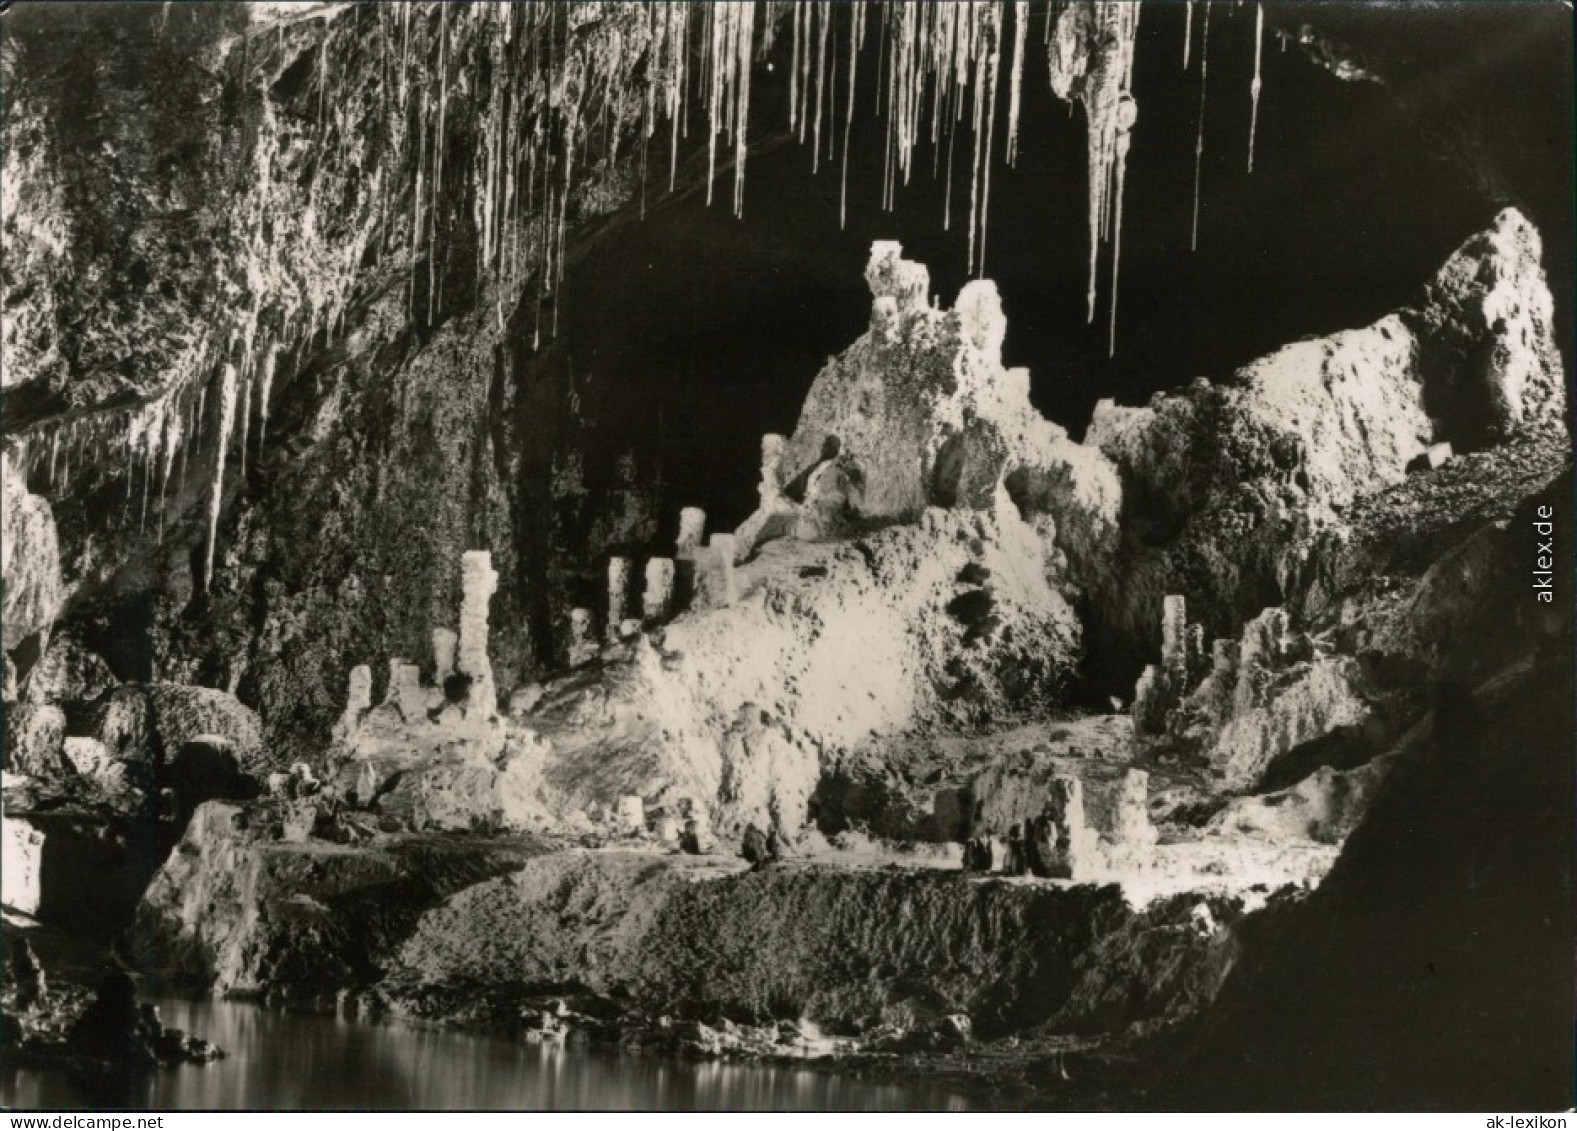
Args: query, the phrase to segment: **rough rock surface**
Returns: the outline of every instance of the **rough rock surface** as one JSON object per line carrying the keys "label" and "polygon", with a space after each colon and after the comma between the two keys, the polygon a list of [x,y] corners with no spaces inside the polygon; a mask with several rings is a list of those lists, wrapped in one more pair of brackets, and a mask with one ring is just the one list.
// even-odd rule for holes
{"label": "rough rock surface", "polygon": [[[974,881],[961,876],[808,866],[743,872],[741,863],[627,852],[538,852],[518,844],[403,842],[359,853],[261,843],[239,824],[235,808],[214,804],[199,811],[182,850],[155,882],[139,916],[139,933],[158,969],[238,992],[273,987],[311,993],[381,980],[378,995],[405,1013],[443,1016],[486,986],[485,1000],[516,999],[572,984],[637,1013],[745,1021],[802,1017],[837,1033],[870,1033],[923,1018],[963,1012],[984,1036],[1045,1021],[1069,1000],[1076,963],[1109,932],[1188,922],[1198,897],[1182,897],[1135,912],[1116,889]],[[1208,961],[1218,943],[1182,932],[1172,958],[1180,965]],[[1146,1006],[1102,1019],[1108,1029],[1144,1022],[1153,1010],[1185,1007],[1160,991]],[[1229,925],[1240,913],[1236,900],[1210,898],[1217,921]]]}
{"label": "rough rock surface", "polygon": [[50,628],[65,598],[60,567],[60,553],[53,514],[48,501],[27,491],[25,479],[12,454],[8,452],[0,460],[0,558],[3,562],[3,598],[0,611],[5,651],[10,652],[31,635]]}
{"label": "rough rock surface", "polygon": [[1404,480],[1409,462],[1433,442],[1450,441],[1461,451],[1483,442],[1476,420],[1502,431],[1514,425],[1560,429],[1566,400],[1547,315],[1551,301],[1539,259],[1539,236],[1521,214],[1508,208],[1488,232],[1467,242],[1433,279],[1419,302],[1364,328],[1295,344],[1243,368],[1226,382],[1157,397],[1148,408],[1099,405],[1085,441],[1116,461],[1123,482],[1125,550],[1094,600],[1118,642],[1149,639],[1165,593],[1186,593],[1198,619],[1216,636],[1269,605],[1298,601],[1315,576],[1331,532],[1348,526],[1343,514],[1355,499]]}
{"label": "rough rock surface", "polygon": [[105,661],[85,646],[72,634],[63,632],[52,635],[48,646],[22,682],[21,689],[22,698],[28,702],[39,703],[92,700],[119,683]]}
{"label": "rough rock surface", "polygon": [[372,849],[355,850],[323,841],[284,843],[269,835],[265,814],[211,801],[195,813],[179,846],[154,879],[137,912],[136,934],[147,968],[170,977],[239,992],[257,992],[274,985],[334,989],[371,980],[392,943],[403,938],[423,906],[518,863],[531,849],[518,843],[411,838]]}
{"label": "rough rock surface", "polygon": [[1388,766],[1377,760],[1344,772],[1324,766],[1293,786],[1269,793],[1236,797],[1212,820],[1212,827],[1231,833],[1278,841],[1300,838],[1339,845],[1361,821]]}
{"label": "rough rock surface", "polygon": [[915,526],[895,526],[843,545],[775,541],[736,572],[737,599],[732,605],[690,612],[667,625],[660,636],[637,641],[629,658],[610,656],[602,667],[549,684],[541,700],[511,723],[547,743],[544,782],[577,808],[633,791],[655,802],[687,796],[715,807],[719,826],[778,823],[797,829],[825,758],[875,735],[894,734],[922,725],[969,727],[1052,705],[1077,653],[1078,625],[1071,609],[1047,582],[1044,546],[1011,506],[988,511],[927,511]]}

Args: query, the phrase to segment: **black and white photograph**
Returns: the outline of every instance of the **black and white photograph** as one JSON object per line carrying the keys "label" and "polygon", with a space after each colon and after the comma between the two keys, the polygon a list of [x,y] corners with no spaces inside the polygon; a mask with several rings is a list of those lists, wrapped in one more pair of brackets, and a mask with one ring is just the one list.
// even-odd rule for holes
{"label": "black and white photograph", "polygon": [[1458,1113],[1429,1127],[1566,1127],[1574,1106],[1576,731],[1573,622],[1574,18],[1571,0],[109,0],[0,2],[0,468],[4,671],[0,867],[0,1110],[10,1127],[197,1128],[183,1113],[430,1113],[689,1112],[1033,1113],[1155,1127],[1165,1113]]}

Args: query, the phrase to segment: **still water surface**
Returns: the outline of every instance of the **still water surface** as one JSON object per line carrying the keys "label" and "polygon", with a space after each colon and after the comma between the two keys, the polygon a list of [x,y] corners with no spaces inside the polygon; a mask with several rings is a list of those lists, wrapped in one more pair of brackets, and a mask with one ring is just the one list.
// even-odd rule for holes
{"label": "still water surface", "polygon": [[[155,1109],[280,1109],[333,1110],[398,1109],[671,1110],[963,1110],[971,1105],[965,1097],[921,1082],[879,1082],[807,1068],[684,1060],[652,1055],[560,1045],[535,1045],[451,1031],[278,1012],[241,1002],[159,1000],[163,1022],[218,1043],[230,1055],[207,1066],[182,1066],[159,1073],[134,1102]],[[62,1074],[0,1066],[0,1105],[36,1109],[80,1108],[85,1105]]]}

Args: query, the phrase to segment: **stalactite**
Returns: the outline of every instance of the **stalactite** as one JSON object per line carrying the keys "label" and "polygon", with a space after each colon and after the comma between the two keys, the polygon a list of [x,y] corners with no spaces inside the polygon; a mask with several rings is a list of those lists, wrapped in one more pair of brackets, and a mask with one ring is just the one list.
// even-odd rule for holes
{"label": "stalactite", "polygon": [[425,170],[425,114],[423,108],[424,97],[419,97],[416,111],[418,140],[415,167],[415,182],[412,194],[412,206],[413,212],[411,229],[408,316],[413,322],[415,318],[415,293],[418,264],[420,260],[424,214],[423,205],[425,200],[423,186]]}
{"label": "stalactite", "polygon": [[220,414],[215,471],[211,487],[207,544],[205,556],[204,585],[211,589],[213,578],[213,566],[218,523],[223,499],[224,476],[229,437],[234,424],[238,381],[238,375],[234,365],[226,363],[222,372],[220,383]]}
{"label": "stalactite", "polygon": [[736,26],[737,58],[735,64],[737,75],[737,99],[734,117],[735,141],[735,215],[742,215],[747,151],[747,133],[751,72],[751,47],[756,9],[752,3],[741,6]]}
{"label": "stalactite", "polygon": [[829,31],[832,13],[827,0],[819,0],[817,8],[820,27],[817,52],[815,114],[812,132],[812,172],[818,171],[821,149],[820,143],[827,69]]}
{"label": "stalactite", "polygon": [[1186,71],[1190,63],[1191,44],[1193,31],[1193,10],[1194,0],[1184,0],[1185,20],[1185,35],[1183,45],[1183,69]]}
{"label": "stalactite", "polygon": [[985,77],[983,83],[987,108],[985,133],[982,146],[983,160],[978,245],[979,249],[973,268],[976,277],[984,275],[984,268],[989,212],[992,138],[994,133],[997,98],[997,85],[1001,51],[1002,21],[1002,10],[999,6],[994,9],[991,50],[984,58]]}
{"label": "stalactite", "polygon": [[1113,309],[1115,318],[1116,255],[1120,250],[1121,195],[1124,185],[1128,138],[1138,110],[1131,93],[1134,50],[1141,6],[1114,0],[1096,0],[1062,10],[1049,48],[1053,91],[1061,98],[1080,102],[1085,109],[1088,153],[1088,248],[1087,317],[1092,323],[1096,312],[1100,242],[1109,239],[1114,244]]}
{"label": "stalactite", "polygon": [[1021,105],[1022,77],[1029,17],[1029,5],[1027,0],[1014,0],[1014,37],[1013,56],[1010,83],[1010,99],[1006,156],[1010,165],[1016,164],[1018,149],[1018,134]]}
{"label": "stalactite", "polygon": [[1254,76],[1251,85],[1251,117],[1249,137],[1247,171],[1252,174],[1254,167],[1255,140],[1257,129],[1257,122],[1262,84],[1261,71],[1264,28],[1264,14],[1263,3],[1258,3],[1256,9]]}
{"label": "stalactite", "polygon": [[167,395],[135,411],[128,427],[127,444],[129,451],[142,457],[143,469],[142,493],[139,520],[139,533],[145,530],[151,483],[160,465],[161,452],[167,433],[165,419],[169,404]]}
{"label": "stalactite", "polygon": [[258,404],[258,456],[260,459],[265,446],[270,407],[271,390],[275,375],[279,351],[279,344],[271,342],[265,349],[259,375],[257,396]]}
{"label": "stalactite", "polygon": [[238,457],[238,471],[244,481],[246,473],[247,449],[250,427],[252,388],[253,383],[252,366],[249,358],[243,373],[238,393],[239,409],[240,413]]}
{"label": "stalactite", "polygon": [[1210,0],[1204,0],[1204,12],[1201,47],[1200,96],[1195,151],[1195,165],[1192,226],[1190,251],[1197,251],[1199,222],[1208,82],[1208,54],[1210,23]]}
{"label": "stalactite", "polygon": [[[855,114],[872,110],[859,86],[868,18],[880,19],[873,108],[885,118],[881,207],[891,210],[913,174],[916,145],[930,141],[932,174],[945,176],[942,226],[951,231],[956,164],[970,162],[968,271],[984,272],[995,162],[1017,163],[1025,104],[1024,69],[1033,7],[1025,0],[946,4],[841,4],[809,0],[770,5],[730,2],[655,4],[626,21],[597,17],[590,6],[503,4],[378,6],[359,15],[355,35],[381,38],[364,57],[348,45],[335,68],[332,20],[317,42],[317,145],[298,241],[278,235],[277,210],[292,203],[302,167],[265,97],[256,173],[243,213],[250,303],[214,325],[250,358],[228,393],[231,419],[220,410],[223,449],[239,408],[243,475],[250,443],[252,395],[258,396],[258,453],[264,448],[271,388],[282,349],[311,350],[320,326],[330,341],[345,335],[366,249],[408,246],[407,307],[416,320],[419,275],[425,257],[427,325],[442,313],[445,265],[474,250],[478,287],[491,301],[500,333],[522,286],[562,299],[569,221],[589,177],[617,174],[622,146],[639,137],[644,207],[646,146],[667,119],[670,190],[677,184],[677,153],[693,100],[702,101],[693,124],[707,130],[707,200],[714,194],[720,145],[733,145],[733,211],[743,212],[753,64],[770,53],[777,18],[793,39],[788,84],[790,130],[812,147],[812,169],[838,157],[838,96],[843,95],[839,217],[847,225]],[[1045,32],[1055,93],[1083,106],[1088,126],[1089,319],[1096,315],[1101,243],[1111,244],[1109,348],[1114,348],[1126,166],[1133,124],[1132,65],[1139,6],[1118,0],[1076,0],[1047,14]],[[162,463],[167,484],[177,453],[200,444],[206,420],[204,374],[215,371],[212,346],[174,380],[162,427],[133,455],[127,490],[140,463],[146,478]],[[1211,12],[1204,9],[1191,247],[1198,243]],[[1258,5],[1248,162],[1254,166],[1265,13]],[[55,435],[47,447],[52,481],[73,459]],[[1195,0],[1188,0],[1183,50],[1185,69],[1191,61]],[[999,94],[1005,94],[1005,145],[994,143]],[[463,248],[453,237],[473,218],[475,248]],[[253,351],[260,318],[270,327],[260,357]]]}
{"label": "stalactite", "polygon": [[429,278],[427,322],[429,326],[434,323],[439,306],[439,292],[442,276],[438,269],[438,257],[439,203],[442,199],[444,166],[446,154],[446,122],[448,98],[448,5],[439,3],[439,87],[437,124],[433,150],[432,197],[430,204],[428,271]]}
{"label": "stalactite", "polygon": [[1136,118],[1137,106],[1133,99],[1125,93],[1120,103],[1114,167],[1115,175],[1112,267],[1108,357],[1115,356],[1117,316],[1120,275],[1122,228],[1126,162],[1131,142],[1131,131]]}
{"label": "stalactite", "polygon": [[165,519],[165,498],[174,465],[176,450],[180,448],[183,435],[183,413],[172,403],[164,414],[164,435],[162,443],[163,457],[158,504],[159,516],[158,541],[163,542]]}
{"label": "stalactite", "polygon": [[850,7],[848,85],[843,140],[840,199],[840,228],[845,228],[847,221],[848,175],[850,142],[857,89],[857,70],[858,58],[864,43],[865,7],[862,3]]}

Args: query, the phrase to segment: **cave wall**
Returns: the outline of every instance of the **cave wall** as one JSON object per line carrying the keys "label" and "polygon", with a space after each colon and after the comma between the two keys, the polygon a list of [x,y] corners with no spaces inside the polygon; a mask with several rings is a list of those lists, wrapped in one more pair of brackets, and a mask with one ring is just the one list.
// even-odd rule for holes
{"label": "cave wall", "polygon": [[[5,75],[17,110],[6,118],[6,427],[10,459],[54,511],[67,613],[125,678],[173,678],[229,688],[263,709],[277,740],[313,747],[327,737],[350,665],[396,655],[426,661],[430,629],[451,619],[461,551],[487,547],[512,581],[494,602],[494,661],[507,688],[553,659],[555,619],[568,615],[561,562],[594,559],[606,542],[652,535],[632,468],[588,502],[576,453],[569,385],[549,368],[525,363],[554,313],[554,275],[578,227],[626,199],[628,155],[613,159],[622,123],[596,134],[580,118],[623,117],[638,94],[609,81],[645,65],[644,10],[528,14],[386,7],[245,10],[241,5],[68,5],[55,12],[28,5],[6,16]],[[513,110],[537,140],[519,150],[536,180],[519,184],[517,216],[504,216],[501,125]]]}

